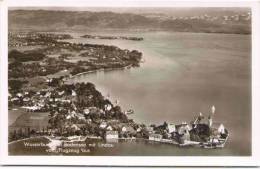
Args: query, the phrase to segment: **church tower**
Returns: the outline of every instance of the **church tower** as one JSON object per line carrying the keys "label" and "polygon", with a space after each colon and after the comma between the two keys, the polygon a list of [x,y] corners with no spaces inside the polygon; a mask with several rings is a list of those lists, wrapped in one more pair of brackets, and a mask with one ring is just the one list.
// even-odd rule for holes
{"label": "church tower", "polygon": [[215,113],[215,106],[213,105],[211,109],[211,113],[208,118],[208,126],[211,127],[213,122],[213,116]]}

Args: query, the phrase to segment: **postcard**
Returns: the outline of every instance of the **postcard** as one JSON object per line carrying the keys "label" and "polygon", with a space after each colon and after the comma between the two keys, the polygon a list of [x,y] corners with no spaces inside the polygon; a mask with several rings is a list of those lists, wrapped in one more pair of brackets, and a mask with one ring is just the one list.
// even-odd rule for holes
{"label": "postcard", "polygon": [[[77,1],[63,1],[47,3],[40,1],[18,1],[3,2],[1,6],[1,37],[3,34],[1,59],[1,79],[3,83],[1,87],[1,113],[2,126],[1,130],[3,138],[1,144],[4,164],[90,165],[133,166],[154,165],[152,166],[206,165],[210,166],[215,165],[221,166],[238,165],[237,160],[242,165],[257,165],[259,152],[255,141],[259,139],[259,134],[254,133],[259,128],[257,111],[260,107],[255,103],[259,95],[259,60],[257,56],[256,42],[259,42],[259,20],[259,2],[223,3],[216,1],[213,5],[205,2],[171,2],[128,1],[123,5],[121,0],[108,4],[97,1]],[[187,164],[187,159],[192,162]]]}

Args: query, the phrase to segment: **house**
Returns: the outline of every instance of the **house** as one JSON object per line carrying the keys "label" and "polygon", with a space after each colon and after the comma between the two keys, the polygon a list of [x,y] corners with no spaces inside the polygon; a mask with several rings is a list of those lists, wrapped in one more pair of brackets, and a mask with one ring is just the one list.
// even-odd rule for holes
{"label": "house", "polygon": [[61,96],[66,92],[62,91],[57,93],[60,95]]}
{"label": "house", "polygon": [[169,133],[171,133],[176,132],[176,128],[174,124],[168,124],[167,127]]}
{"label": "house", "polygon": [[102,114],[105,114],[104,110],[100,109],[100,113]]}
{"label": "house", "polygon": [[108,111],[109,111],[113,108],[112,107],[110,104],[106,104],[105,106],[105,110]]}
{"label": "house", "polygon": [[89,118],[85,120],[87,121],[86,122],[89,124],[93,121]]}
{"label": "house", "polygon": [[22,99],[24,100],[22,101],[26,102],[30,101],[30,98],[27,97]]}
{"label": "house", "polygon": [[140,127],[136,129],[137,132],[141,132],[142,130],[142,128]]}
{"label": "house", "polygon": [[84,108],[84,114],[88,115],[90,112],[90,110],[86,108],[85,110]]}
{"label": "house", "polygon": [[179,141],[180,143],[184,143],[186,141],[190,140],[190,135],[189,131],[191,130],[190,126],[188,124],[182,123],[182,124],[177,126],[177,132],[179,136]]}
{"label": "house", "polygon": [[118,131],[107,131],[106,134],[106,139],[118,139]]}
{"label": "house", "polygon": [[225,132],[225,128],[223,124],[220,124],[219,128],[218,126],[218,131],[220,134],[224,134]]}
{"label": "house", "polygon": [[72,96],[77,96],[76,92],[73,90],[72,91]]}
{"label": "house", "polygon": [[68,115],[67,114],[66,119],[71,119],[71,117],[72,116]]}
{"label": "house", "polygon": [[11,99],[12,102],[15,101],[19,100],[19,98],[15,97]]}
{"label": "house", "polygon": [[76,131],[80,130],[80,128],[75,124],[74,123],[71,127],[71,129],[75,130]]}
{"label": "house", "polygon": [[133,127],[129,126],[123,126],[121,130],[123,133],[129,132],[130,133],[135,133],[136,132]]}
{"label": "house", "polygon": [[47,84],[48,83],[50,83],[54,80],[51,78],[50,78],[46,79]]}
{"label": "house", "polygon": [[153,127],[146,127],[146,129],[149,133],[153,133],[154,131]]}
{"label": "house", "polygon": [[162,135],[160,134],[150,134],[149,136],[149,140],[154,141],[161,141],[162,139]]}
{"label": "house", "polygon": [[106,130],[108,131],[112,131],[113,130],[112,126],[108,125],[110,126],[107,126]]}
{"label": "house", "polygon": [[223,124],[219,123],[212,123],[212,126],[211,127],[207,126],[207,131],[203,133],[207,134],[208,132],[208,135],[214,136],[217,137],[215,136],[220,136],[220,135],[225,133],[225,128]]}
{"label": "house", "polygon": [[103,129],[107,127],[107,123],[106,122],[102,122],[99,127]]}
{"label": "house", "polygon": [[74,111],[68,113],[73,117],[74,117],[76,116],[76,112]]}
{"label": "house", "polygon": [[121,130],[122,132],[126,132],[127,130],[125,126],[123,126]]}
{"label": "house", "polygon": [[25,108],[27,112],[33,112],[40,109],[41,108],[36,105],[32,106],[24,106],[21,108]]}
{"label": "house", "polygon": [[178,134],[183,134],[188,132],[192,129],[191,128],[187,123],[183,123],[181,124],[176,126],[176,130]]}
{"label": "house", "polygon": [[66,103],[70,103],[71,101],[70,100],[62,99],[61,102]]}
{"label": "house", "polygon": [[16,96],[19,97],[23,97],[23,94],[21,93],[17,93]]}
{"label": "house", "polygon": [[77,113],[76,116],[77,116],[79,120],[85,120],[85,116],[83,114]]}

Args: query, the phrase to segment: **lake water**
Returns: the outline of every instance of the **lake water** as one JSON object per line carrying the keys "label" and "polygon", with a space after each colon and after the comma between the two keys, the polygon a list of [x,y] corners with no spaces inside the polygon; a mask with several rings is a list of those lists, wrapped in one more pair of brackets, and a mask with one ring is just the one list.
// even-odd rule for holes
{"label": "lake water", "polygon": [[[84,33],[72,34],[76,38],[70,41],[85,43],[94,43],[110,45],[115,45],[121,48],[128,49],[136,49],[142,52],[145,62],[138,68],[86,74],[75,77],[72,81],[77,82],[93,82],[100,91],[105,95],[109,93],[110,99],[114,101],[118,98],[120,106],[124,109],[132,109],[136,112],[129,117],[138,122],[148,124],[159,124],[165,121],[172,123],[179,123],[183,121],[190,122],[200,112],[207,116],[213,104],[216,108],[216,113],[214,117],[214,121],[223,123],[230,133],[230,137],[224,150],[204,151],[193,149],[189,150],[189,154],[208,155],[251,155],[251,35],[245,35],[217,34],[195,33],[151,32],[103,33],[96,34],[112,35],[133,36],[143,37],[145,41],[108,40],[88,39],[80,38]],[[171,151],[173,155],[185,155],[188,150],[173,147]],[[163,153],[158,149],[154,155]],[[122,151],[129,151],[126,149],[122,148]]]}

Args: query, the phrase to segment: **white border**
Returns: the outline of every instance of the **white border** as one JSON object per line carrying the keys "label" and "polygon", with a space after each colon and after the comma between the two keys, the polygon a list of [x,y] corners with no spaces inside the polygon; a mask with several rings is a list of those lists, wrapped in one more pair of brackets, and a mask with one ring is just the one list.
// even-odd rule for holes
{"label": "white border", "polygon": [[[259,48],[260,40],[260,4],[259,0],[243,0],[239,1],[235,0],[215,0],[210,2],[206,0],[194,1],[186,0],[182,1],[170,0],[166,1],[152,0],[144,0],[140,1],[134,0],[56,0],[7,0],[9,1],[2,2],[0,11],[1,15],[0,22],[1,43],[0,50],[0,72],[1,70],[0,79],[1,90],[0,93],[1,98],[0,105],[1,110],[0,113],[0,153],[0,163],[6,165],[77,165],[100,166],[260,166],[260,138],[259,134],[260,126],[260,104],[258,103],[260,99],[260,54]],[[183,157],[183,156],[172,157],[168,156],[156,156],[152,157],[142,156],[115,156],[111,157],[105,156],[87,156],[82,157],[78,156],[71,157],[61,156],[8,156],[8,141],[7,137],[8,129],[7,84],[8,80],[7,73],[7,67],[8,63],[7,58],[7,46],[8,42],[7,37],[8,33],[7,28],[7,6],[12,7],[36,7],[40,6],[51,7],[105,7],[251,7],[253,16],[252,27],[252,157],[212,157],[198,156],[194,157],[188,156]]]}

